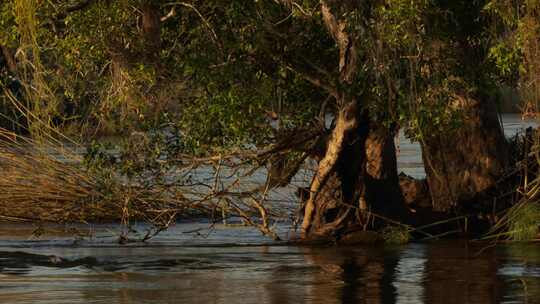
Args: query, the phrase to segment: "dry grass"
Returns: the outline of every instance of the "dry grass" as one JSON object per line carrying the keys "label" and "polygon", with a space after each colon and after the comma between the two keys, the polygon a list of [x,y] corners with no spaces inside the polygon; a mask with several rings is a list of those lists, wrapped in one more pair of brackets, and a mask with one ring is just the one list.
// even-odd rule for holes
{"label": "dry grass", "polygon": [[[146,239],[167,228],[180,216],[206,215],[212,217],[223,213],[230,217],[240,217],[249,225],[256,227],[264,234],[276,239],[280,239],[271,226],[270,219],[276,214],[265,205],[267,188],[260,197],[256,195],[261,190],[245,191],[239,189],[232,191],[241,183],[239,179],[225,187],[221,186],[222,166],[215,166],[215,179],[212,184],[195,186],[191,183],[147,181],[143,183],[128,179],[112,170],[104,174],[98,170],[87,170],[80,153],[75,153],[84,149],[73,143],[67,146],[50,138],[46,140],[42,138],[37,141],[0,129],[0,221],[12,221],[51,222],[58,223],[121,222],[123,229],[120,240],[126,240],[132,223],[136,221],[151,224],[151,228],[142,239]],[[178,176],[185,176],[197,167],[211,168],[210,163],[191,160]]]}
{"label": "dry grass", "polygon": [[0,219],[11,220],[62,222],[75,222],[120,221],[127,226],[133,220],[139,220],[153,224],[159,230],[169,225],[181,213],[189,207],[189,201],[173,189],[168,189],[158,186],[147,188],[122,183],[120,178],[105,179],[82,168],[80,156],[64,146],[60,148],[18,136],[6,131],[0,131]]}
{"label": "dry grass", "polygon": [[[34,142],[5,131],[0,133],[0,214],[4,216],[31,220],[54,221],[63,221],[76,219],[80,221],[86,220],[88,204],[98,199],[101,195],[97,188],[95,179],[78,168],[74,165],[76,161],[69,156],[67,151],[56,151]],[[50,155],[55,152],[59,152],[67,157],[64,162]]]}

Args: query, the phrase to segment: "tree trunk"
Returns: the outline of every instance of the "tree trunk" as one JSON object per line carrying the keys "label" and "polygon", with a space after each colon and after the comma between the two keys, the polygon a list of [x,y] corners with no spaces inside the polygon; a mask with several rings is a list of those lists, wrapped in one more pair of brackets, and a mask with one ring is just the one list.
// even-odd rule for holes
{"label": "tree trunk", "polygon": [[386,216],[396,217],[403,209],[402,200],[397,173],[396,158],[392,132],[369,122],[367,111],[363,109],[358,99],[352,92],[358,71],[357,37],[348,32],[350,25],[344,16],[352,4],[345,1],[321,0],[321,12],[325,26],[335,42],[339,52],[339,84],[330,94],[335,97],[339,110],[334,128],[328,141],[325,154],[311,183],[309,197],[305,206],[302,227],[302,235],[304,239],[333,237],[338,238],[363,223],[364,214],[361,210],[369,208],[373,211],[382,213]]}
{"label": "tree trunk", "polygon": [[365,199],[372,212],[388,218],[399,220],[403,219],[407,212],[404,202],[404,198],[402,194],[397,168],[397,159],[394,139],[398,129],[389,129],[371,122],[370,131],[365,146],[366,159],[365,180]]}
{"label": "tree trunk", "polygon": [[154,64],[158,63],[160,47],[161,47],[161,25],[159,8],[156,4],[151,1],[146,1],[142,6],[142,37],[144,41],[145,49],[144,51],[147,58],[149,60]]}
{"label": "tree trunk", "polygon": [[400,220],[406,212],[401,194],[397,172],[396,157],[393,132],[385,128],[369,122],[367,115],[361,113],[355,108],[345,108],[338,116],[336,125],[328,142],[324,158],[320,161],[318,170],[312,181],[309,198],[306,204],[302,226],[303,238],[307,239],[322,238],[339,238],[363,226],[366,209],[381,216]]}
{"label": "tree trunk", "polygon": [[325,155],[319,163],[319,166],[310,186],[310,195],[306,203],[304,216],[302,224],[302,232],[304,239],[310,235],[328,236],[344,223],[350,215],[351,208],[357,206],[353,201],[355,185],[359,182],[355,177],[360,177],[362,170],[361,166],[364,156],[362,152],[367,135],[366,131],[361,130],[359,123],[359,116],[356,101],[352,101],[340,111],[336,120],[336,124],[328,141]]}
{"label": "tree trunk", "polygon": [[463,123],[451,134],[435,134],[426,139],[422,144],[423,158],[434,211],[446,212],[457,206],[463,207],[480,193],[495,185],[507,166],[508,162],[508,144],[504,136],[494,104],[491,100],[486,99],[481,101],[477,99],[467,98],[459,98],[455,105],[464,112]]}

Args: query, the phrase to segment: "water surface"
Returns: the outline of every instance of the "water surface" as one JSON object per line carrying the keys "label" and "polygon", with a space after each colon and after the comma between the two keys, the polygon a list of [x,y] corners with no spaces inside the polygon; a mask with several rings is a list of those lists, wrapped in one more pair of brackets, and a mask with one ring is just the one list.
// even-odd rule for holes
{"label": "water surface", "polygon": [[42,236],[39,240],[20,237],[11,238],[6,235],[23,235],[33,228],[26,225],[0,225],[0,303],[280,303],[540,303],[540,244],[490,246],[490,244],[458,241],[442,241],[394,247],[369,246],[357,247],[299,247],[270,242],[249,228],[216,226],[209,232],[207,223],[180,223],[147,244],[138,243],[119,245],[115,243],[114,226],[91,226],[94,238],[79,241],[58,232]]}

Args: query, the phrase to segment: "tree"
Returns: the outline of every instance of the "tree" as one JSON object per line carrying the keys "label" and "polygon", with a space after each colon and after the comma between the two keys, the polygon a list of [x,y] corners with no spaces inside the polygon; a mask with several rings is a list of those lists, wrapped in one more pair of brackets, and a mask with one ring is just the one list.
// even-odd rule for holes
{"label": "tree", "polygon": [[[303,206],[302,237],[307,238],[338,238],[365,227],[371,215],[387,222],[395,221],[410,222],[413,217],[404,204],[397,171],[394,137],[403,128],[410,137],[421,142],[429,187],[434,211],[447,213],[476,205],[471,200],[494,186],[509,163],[508,147],[500,126],[494,101],[497,73],[492,67],[494,39],[490,34],[493,24],[486,13],[487,1],[398,0],[368,1],[307,0],[253,1],[196,1],[178,2],[131,0],[113,2],[94,0],[67,4],[61,1],[49,1],[33,8],[41,30],[36,33],[33,53],[41,55],[52,91],[74,117],[80,116],[97,129],[107,123],[119,126],[121,131],[177,132],[182,152],[198,155],[243,150],[255,150],[256,159],[249,159],[255,166],[270,165],[267,185],[273,187],[286,185],[307,157],[318,163]],[[8,13],[1,20],[12,29],[25,23],[14,24]],[[14,30],[11,42],[25,40],[22,31]]]}
{"label": "tree", "polygon": [[[477,195],[495,186],[499,178],[503,175],[509,164],[509,149],[500,124],[496,103],[496,85],[492,79],[491,63],[488,58],[488,52],[491,41],[485,36],[490,22],[482,11],[487,2],[477,1],[435,1],[436,8],[427,27],[424,56],[419,62],[420,70],[429,71],[420,76],[431,79],[424,79],[425,86],[422,93],[432,98],[424,102],[430,103],[444,102],[445,106],[460,113],[461,122],[453,128],[445,128],[423,133],[422,145],[423,155],[433,207],[437,211],[446,211],[472,204]],[[437,91],[446,90],[442,96]],[[440,67],[433,70],[433,66]]]}

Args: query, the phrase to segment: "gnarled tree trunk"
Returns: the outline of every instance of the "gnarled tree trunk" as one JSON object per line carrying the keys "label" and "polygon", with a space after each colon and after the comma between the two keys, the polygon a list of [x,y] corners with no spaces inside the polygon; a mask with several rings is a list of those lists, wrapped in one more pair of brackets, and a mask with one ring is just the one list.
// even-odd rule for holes
{"label": "gnarled tree trunk", "polygon": [[313,179],[310,189],[310,196],[306,204],[302,228],[304,238],[339,238],[348,232],[356,230],[364,224],[365,212],[369,207],[369,211],[385,217],[401,220],[406,213],[400,188],[397,170],[393,130],[369,122],[367,115],[363,114],[354,107],[343,109],[338,116],[336,125],[328,142],[325,157],[320,161],[317,173]]}
{"label": "gnarled tree trunk", "polygon": [[477,195],[495,185],[503,173],[508,164],[508,144],[504,136],[494,104],[490,99],[483,100],[468,98],[459,98],[454,105],[464,112],[463,124],[449,134],[434,134],[425,140],[422,144],[423,157],[434,210],[443,212],[471,201]]}
{"label": "gnarled tree trunk", "polygon": [[325,155],[319,163],[318,169],[311,183],[309,197],[306,203],[304,216],[302,224],[302,232],[304,238],[315,236],[329,236],[345,226],[350,217],[352,209],[359,208],[359,204],[354,202],[355,193],[362,190],[356,187],[360,183],[363,162],[365,158],[363,151],[367,135],[367,128],[362,129],[359,123],[359,115],[356,102],[352,102],[340,112],[337,118],[335,127],[328,142]]}

